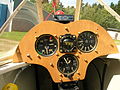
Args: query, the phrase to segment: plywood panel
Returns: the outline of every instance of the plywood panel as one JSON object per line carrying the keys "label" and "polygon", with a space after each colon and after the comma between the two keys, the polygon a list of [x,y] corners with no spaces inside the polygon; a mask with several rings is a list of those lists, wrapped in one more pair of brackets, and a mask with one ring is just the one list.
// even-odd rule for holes
{"label": "plywood panel", "polygon": [[[85,20],[81,20],[79,21],[74,22],[67,24],[61,24],[56,22],[50,21],[46,21],[40,24],[39,24],[31,29],[21,41],[17,50],[16,49],[16,53],[14,56],[14,62],[24,62],[33,64],[37,64],[43,66],[48,70],[51,75],[54,82],[68,81],[83,80],[85,77],[87,68],[90,62],[94,59],[100,56],[108,55],[109,54],[118,53],[117,47],[116,46],[114,42],[105,29],[103,28],[99,25],[91,21]],[[38,37],[43,34],[50,34],[54,36],[58,36],[56,38],[59,45],[59,40],[58,38],[60,35],[71,34],[78,36],[79,34],[77,33],[81,33],[85,31],[90,31],[96,34],[97,36],[98,42],[97,46],[95,50],[89,53],[85,53],[77,51],[76,53],[72,53],[77,56],[79,60],[79,67],[77,71],[74,75],[72,80],[63,76],[58,70],[57,67],[57,63],[59,58],[64,55],[64,53],[60,53],[58,49],[54,55],[48,57],[44,57],[39,55],[38,54],[35,49],[35,45],[36,37]],[[29,54],[30,56],[30,58],[26,56]],[[68,30],[65,29],[68,28]],[[53,66],[50,65],[53,64]],[[59,46],[58,47],[59,49]]]}

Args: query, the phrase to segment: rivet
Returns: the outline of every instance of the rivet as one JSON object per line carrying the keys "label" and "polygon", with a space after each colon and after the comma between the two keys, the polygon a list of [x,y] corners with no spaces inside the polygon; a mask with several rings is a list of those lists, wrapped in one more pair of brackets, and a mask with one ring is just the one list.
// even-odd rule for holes
{"label": "rivet", "polygon": [[50,63],[50,66],[54,67],[53,63]]}
{"label": "rivet", "polygon": [[79,57],[79,55],[77,54],[74,55],[77,57]]}
{"label": "rivet", "polygon": [[73,38],[77,37],[73,35]]}
{"label": "rivet", "polygon": [[81,73],[77,72],[78,75],[81,75],[79,74]]}
{"label": "rivet", "polygon": [[57,35],[55,33],[54,36],[55,37],[57,38]]}
{"label": "rivet", "polygon": [[40,55],[37,55],[38,58],[41,59]]}
{"label": "rivet", "polygon": [[88,63],[87,59],[84,59],[85,62]]}
{"label": "rivet", "polygon": [[97,32],[96,35],[97,36],[99,37],[99,34]]}
{"label": "rivet", "polygon": [[112,46],[114,49],[114,45],[111,44],[111,48]]}
{"label": "rivet", "polygon": [[37,38],[39,37],[35,36],[36,39],[39,39]]}
{"label": "rivet", "polygon": [[81,54],[82,54],[80,50],[77,51]]}
{"label": "rivet", "polygon": [[62,79],[58,79],[61,81],[62,83]]}
{"label": "rivet", "polygon": [[98,35],[98,32],[95,32],[96,35]]}
{"label": "rivet", "polygon": [[29,55],[31,54],[26,54],[28,55],[26,56],[32,60],[31,56]]}
{"label": "rivet", "polygon": [[65,27],[65,29],[68,33],[69,31],[68,27]]}
{"label": "rivet", "polygon": [[64,51],[62,50],[61,48],[60,52]]}
{"label": "rivet", "polygon": [[55,37],[58,35],[54,34]]}
{"label": "rivet", "polygon": [[95,52],[98,54],[98,53],[97,49]]}
{"label": "rivet", "polygon": [[65,29],[68,29],[68,27],[65,27]]}
{"label": "rivet", "polygon": [[30,54],[27,54],[27,57],[30,57]]}
{"label": "rivet", "polygon": [[63,36],[59,36],[60,40],[62,37]]}
{"label": "rivet", "polygon": [[63,77],[62,74],[59,74],[60,77]]}
{"label": "rivet", "polygon": [[58,52],[57,54],[56,52],[56,56],[59,56]]}

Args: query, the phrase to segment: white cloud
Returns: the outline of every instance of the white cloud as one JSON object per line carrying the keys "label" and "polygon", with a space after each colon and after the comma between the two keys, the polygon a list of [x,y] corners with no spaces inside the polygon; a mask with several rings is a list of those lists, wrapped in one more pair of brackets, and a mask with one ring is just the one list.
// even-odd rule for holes
{"label": "white cloud", "polygon": [[65,7],[70,6],[76,6],[76,0],[60,0]]}
{"label": "white cloud", "polygon": [[[65,7],[70,6],[76,6],[76,0],[60,0],[61,3],[62,1],[62,3]],[[50,1],[52,0],[48,0]]]}

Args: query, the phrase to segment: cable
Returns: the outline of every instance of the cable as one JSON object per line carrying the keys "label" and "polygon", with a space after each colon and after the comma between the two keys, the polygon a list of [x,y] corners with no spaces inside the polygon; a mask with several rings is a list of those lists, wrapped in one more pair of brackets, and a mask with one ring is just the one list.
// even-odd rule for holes
{"label": "cable", "polygon": [[52,12],[48,14],[48,16],[43,20],[45,21],[49,20],[48,19],[52,14],[53,12],[55,14],[57,6],[57,5],[55,0],[52,0],[52,6],[54,10],[52,10]]}
{"label": "cable", "polygon": [[21,73],[22,72],[28,67],[24,67],[20,69],[16,75],[13,81],[13,84],[15,84],[18,78]]}
{"label": "cable", "polygon": [[51,16],[54,11],[54,9],[52,12],[48,14],[48,15],[45,19],[44,21],[47,21],[50,16]]}

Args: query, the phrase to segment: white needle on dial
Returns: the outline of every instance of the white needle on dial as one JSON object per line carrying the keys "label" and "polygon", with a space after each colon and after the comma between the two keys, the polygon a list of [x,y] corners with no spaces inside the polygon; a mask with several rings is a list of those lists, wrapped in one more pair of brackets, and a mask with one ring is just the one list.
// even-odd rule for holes
{"label": "white needle on dial", "polygon": [[68,64],[72,63],[71,62],[71,60],[69,60]]}
{"label": "white needle on dial", "polygon": [[65,68],[63,68],[63,72],[65,72]]}
{"label": "white needle on dial", "polygon": [[45,48],[48,55],[48,47],[46,45]]}
{"label": "white needle on dial", "polygon": [[67,61],[65,57],[64,59],[67,64],[69,63]]}
{"label": "white needle on dial", "polygon": [[67,62],[68,60],[67,64],[71,63],[71,59],[70,61],[67,57]]}
{"label": "white needle on dial", "polygon": [[79,43],[83,43],[83,41],[78,41]]}
{"label": "white needle on dial", "polygon": [[71,63],[71,59],[70,61],[67,57],[67,60],[65,57],[64,59],[67,64]]}

